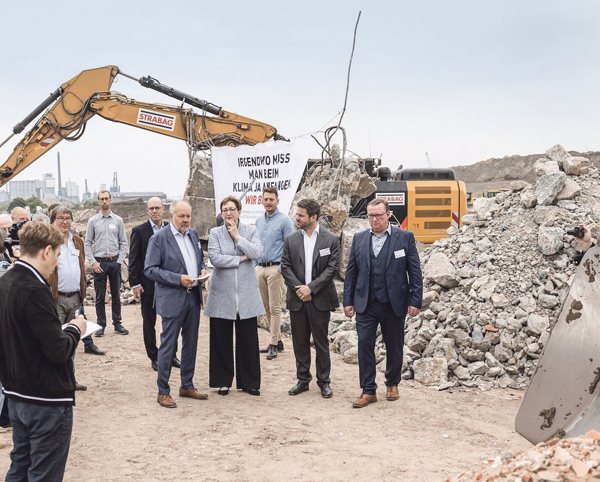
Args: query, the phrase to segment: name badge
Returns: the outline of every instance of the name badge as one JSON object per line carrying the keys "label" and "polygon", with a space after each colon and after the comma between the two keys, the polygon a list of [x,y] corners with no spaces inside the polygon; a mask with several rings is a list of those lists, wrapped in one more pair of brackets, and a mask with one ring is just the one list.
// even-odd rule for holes
{"label": "name badge", "polygon": [[321,249],[319,252],[321,257],[327,256],[331,254],[331,252],[329,248],[324,248],[326,249]]}
{"label": "name badge", "polygon": [[114,230],[117,229],[117,225],[115,224],[109,224],[109,228],[110,230]]}
{"label": "name badge", "polygon": [[396,258],[398,258],[405,257],[405,253],[404,249],[402,249],[394,252],[395,259]]}

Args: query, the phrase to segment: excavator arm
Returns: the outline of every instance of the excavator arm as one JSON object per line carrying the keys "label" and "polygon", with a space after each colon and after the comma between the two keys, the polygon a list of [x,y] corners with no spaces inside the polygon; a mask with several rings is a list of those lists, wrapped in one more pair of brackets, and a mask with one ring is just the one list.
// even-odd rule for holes
{"label": "excavator arm", "polygon": [[[19,142],[8,159],[0,167],[0,188],[64,139],[70,141],[78,140],[84,133],[87,121],[96,114],[106,119],[184,140],[190,149],[201,150],[216,146],[252,145],[272,139],[283,139],[273,126],[225,111],[217,106],[162,84],[151,77],[136,78],[121,72],[117,66],[108,66],[84,71],[69,81],[63,84],[21,122],[13,128],[13,134],[0,145],[4,145],[12,136],[20,133],[34,119],[45,112]],[[213,115],[198,114],[191,109],[181,107],[139,102],[109,89],[118,74],[136,80],[142,85],[187,103]]]}

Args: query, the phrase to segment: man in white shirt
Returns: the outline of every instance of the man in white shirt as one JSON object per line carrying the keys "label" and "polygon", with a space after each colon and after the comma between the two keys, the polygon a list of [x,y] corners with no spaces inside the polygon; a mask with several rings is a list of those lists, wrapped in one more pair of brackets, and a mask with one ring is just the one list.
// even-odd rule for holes
{"label": "man in white shirt", "polygon": [[316,376],[323,398],[331,398],[330,377],[331,366],[329,349],[328,328],[331,312],[340,306],[333,280],[338,271],[340,255],[340,243],[338,237],[319,226],[318,219],[320,212],[320,205],[314,199],[303,199],[297,203],[296,218],[296,226],[300,229],[285,239],[281,262],[281,271],[287,286],[287,307],[290,311],[293,345],[296,362],[298,383],[288,392],[294,396],[308,390],[312,377],[310,371],[311,360],[310,343],[311,333],[314,341],[316,353]]}

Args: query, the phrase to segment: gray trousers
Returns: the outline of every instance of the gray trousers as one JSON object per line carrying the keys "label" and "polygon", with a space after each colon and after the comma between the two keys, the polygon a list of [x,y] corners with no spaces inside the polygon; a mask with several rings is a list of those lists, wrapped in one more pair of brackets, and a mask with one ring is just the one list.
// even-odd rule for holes
{"label": "gray trousers", "polygon": [[180,332],[182,339],[180,375],[181,379],[181,388],[186,389],[194,388],[193,379],[195,368],[198,343],[198,334],[200,319],[201,295],[198,286],[187,294],[179,317],[171,318],[162,317],[162,332],[160,336],[161,343],[158,352],[158,370],[157,383],[159,394],[170,394],[169,382],[174,354]]}
{"label": "gray trousers", "polygon": [[10,468],[6,475],[5,482],[37,482],[59,482],[63,480],[70,444],[72,429],[73,415],[71,406],[48,406],[36,405],[8,398],[10,417],[13,428],[13,449],[10,454],[11,462]]}
{"label": "gray trousers", "polygon": [[[82,311],[82,301],[80,295],[79,294],[69,297],[58,295],[58,305],[57,307],[59,318],[63,324],[70,322],[75,318],[75,312],[78,310]],[[91,336],[81,339],[85,347],[92,345],[93,341]]]}

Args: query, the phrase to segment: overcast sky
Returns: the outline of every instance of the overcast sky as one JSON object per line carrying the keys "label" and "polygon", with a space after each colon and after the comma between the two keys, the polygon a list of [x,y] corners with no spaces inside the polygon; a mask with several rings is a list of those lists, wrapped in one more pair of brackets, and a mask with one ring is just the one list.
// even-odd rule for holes
{"label": "overcast sky", "polygon": [[[568,150],[600,150],[600,2],[570,0],[483,1],[312,1],[292,2],[120,1],[88,2],[59,0],[51,3],[3,2],[0,20],[0,140],[7,138],[18,123],[61,84],[84,70],[111,64],[136,77],[151,75],[164,83],[239,114],[271,124],[285,137],[305,136],[337,123],[343,104],[354,28],[358,13],[362,10],[351,74],[347,109],[342,125],[347,131],[349,149],[362,157],[382,157],[384,166],[427,167],[426,151],[435,167],[469,164],[497,156],[542,153],[558,142]],[[110,185],[116,171],[122,191],[160,190],[178,198],[183,195],[188,175],[187,149],[184,142],[95,117],[90,120],[83,138],[75,142],[62,142],[15,178],[21,180],[41,178],[44,172],[56,172],[56,152],[61,154],[64,180],[78,181],[82,194],[85,177],[94,192],[102,182]],[[111,88],[137,100],[177,105],[178,101],[144,88],[129,79],[120,76]],[[0,163],[6,160],[21,136],[16,136],[0,149]],[[320,155],[315,143],[314,157]]]}

